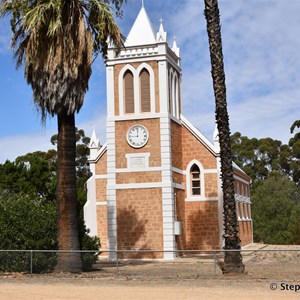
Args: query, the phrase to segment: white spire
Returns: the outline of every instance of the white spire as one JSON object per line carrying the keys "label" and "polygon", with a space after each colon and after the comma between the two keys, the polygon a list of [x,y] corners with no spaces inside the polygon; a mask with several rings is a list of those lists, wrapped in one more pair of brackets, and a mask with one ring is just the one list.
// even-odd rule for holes
{"label": "white spire", "polygon": [[142,6],[140,11],[129,33],[125,43],[125,47],[132,46],[146,45],[151,44],[155,44],[156,42],[154,33],[151,22],[144,7],[144,3],[142,1]]}
{"label": "white spire", "polygon": [[164,30],[163,25],[163,20],[162,18],[158,21],[160,21],[160,26],[159,30],[156,35],[156,41],[159,42],[166,42],[167,40],[167,34]]}
{"label": "white spire", "polygon": [[180,49],[177,45],[176,41],[176,37],[174,36],[173,47],[172,45],[172,50],[179,58],[180,56]]}
{"label": "white spire", "polygon": [[95,157],[97,152],[100,148],[100,142],[96,135],[95,130],[93,130],[93,131],[89,145],[90,151],[90,158],[91,158]]}
{"label": "white spire", "polygon": [[215,146],[217,152],[220,152],[220,148],[219,137],[219,133],[218,128],[216,123],[215,128],[213,135],[214,146]]}

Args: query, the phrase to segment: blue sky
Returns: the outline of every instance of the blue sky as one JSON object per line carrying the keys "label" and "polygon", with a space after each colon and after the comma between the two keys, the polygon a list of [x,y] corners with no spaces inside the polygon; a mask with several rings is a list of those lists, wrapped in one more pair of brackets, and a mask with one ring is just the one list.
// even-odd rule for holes
{"label": "blue sky", "polygon": [[[219,0],[222,28],[223,49],[226,79],[228,108],[232,133],[238,131],[249,137],[270,137],[287,143],[291,136],[288,130],[295,119],[300,119],[300,38],[300,0]],[[204,0],[166,0],[162,1],[144,0],[145,7],[152,22],[154,30],[158,30],[160,17],[164,20],[164,28],[171,46],[175,35],[182,59],[183,114],[211,140],[214,128],[214,102],[205,19],[203,14]],[[52,147],[48,139],[57,131],[56,118],[48,119],[45,127],[41,125],[40,117],[33,103],[31,89],[26,83],[23,76],[23,69],[16,70],[11,51],[9,49],[10,31],[8,19],[0,20],[0,88],[1,92],[0,127],[0,164],[7,159],[14,160],[17,156],[38,150],[46,150]],[[93,66],[93,74],[90,80],[90,86],[82,109],[76,117],[77,127],[85,130],[89,137],[94,128],[97,132],[101,143],[105,142],[106,89],[105,76],[105,68],[101,59],[97,59]],[[125,6],[123,19],[118,21],[123,33],[127,35],[141,7],[141,0],[129,0]]]}

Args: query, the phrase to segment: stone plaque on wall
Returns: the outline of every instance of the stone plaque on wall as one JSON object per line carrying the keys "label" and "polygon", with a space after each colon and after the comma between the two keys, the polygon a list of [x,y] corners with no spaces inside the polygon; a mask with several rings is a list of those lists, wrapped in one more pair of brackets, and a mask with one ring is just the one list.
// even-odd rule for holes
{"label": "stone plaque on wall", "polygon": [[132,169],[144,169],[149,167],[149,159],[150,153],[140,153],[136,154],[127,154],[125,155],[127,159],[127,168]]}
{"label": "stone plaque on wall", "polygon": [[146,166],[145,157],[131,157],[129,161],[129,168],[145,168]]}

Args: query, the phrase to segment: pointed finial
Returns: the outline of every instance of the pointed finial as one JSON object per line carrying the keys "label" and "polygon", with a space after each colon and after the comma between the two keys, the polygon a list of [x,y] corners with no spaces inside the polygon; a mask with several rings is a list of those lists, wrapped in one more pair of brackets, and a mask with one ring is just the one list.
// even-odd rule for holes
{"label": "pointed finial", "polygon": [[142,0],[142,7],[144,7],[144,0]]}
{"label": "pointed finial", "polygon": [[92,149],[96,149],[100,148],[100,142],[96,135],[95,129],[94,131],[93,129],[92,135],[90,141],[89,148]]}
{"label": "pointed finial", "polygon": [[180,55],[180,49],[177,45],[176,41],[176,37],[174,34],[173,40],[173,44],[172,49],[175,54],[179,57]]}
{"label": "pointed finial", "polygon": [[166,38],[167,34],[164,30],[163,25],[163,21],[165,21],[161,18],[159,19],[160,25],[159,30],[157,34],[157,42],[166,42]]}

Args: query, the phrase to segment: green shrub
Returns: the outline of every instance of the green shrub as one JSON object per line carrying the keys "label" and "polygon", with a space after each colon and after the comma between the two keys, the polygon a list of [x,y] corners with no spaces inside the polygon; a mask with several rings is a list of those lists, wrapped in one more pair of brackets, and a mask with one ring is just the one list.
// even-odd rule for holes
{"label": "green shrub", "polygon": [[[57,249],[56,231],[56,210],[55,203],[51,202],[44,203],[39,199],[23,195],[17,195],[2,192],[0,195],[0,229],[0,249],[11,250],[29,250],[33,249],[44,250],[53,250]],[[30,270],[30,253],[20,252],[0,252],[0,271],[25,272]],[[56,263],[55,254],[47,253],[33,253],[33,272],[40,272],[51,271]]]}
{"label": "green shrub", "polygon": [[100,247],[100,240],[97,236],[92,237],[88,235],[89,230],[87,230],[82,239],[82,244],[81,249],[84,250],[95,250],[95,252],[92,252],[82,253],[81,257],[82,259],[83,265],[83,269],[84,271],[88,271],[92,270],[93,264],[97,261]]}
{"label": "green shrub", "polygon": [[[57,241],[56,216],[56,203],[51,201],[45,202],[41,199],[31,196],[19,194],[13,194],[0,191],[0,249],[4,250],[57,250],[58,245]],[[31,254],[28,252],[0,252],[0,271],[7,272],[29,272],[31,268],[30,262],[31,258]],[[90,270],[98,257],[95,253],[100,247],[100,241],[98,237],[90,237],[87,230],[82,222],[80,222],[80,245],[82,250],[95,250],[95,252],[87,253],[82,254],[83,270]],[[32,268],[33,273],[40,273],[53,271],[56,264],[56,256],[55,252],[42,252],[32,251]]]}

